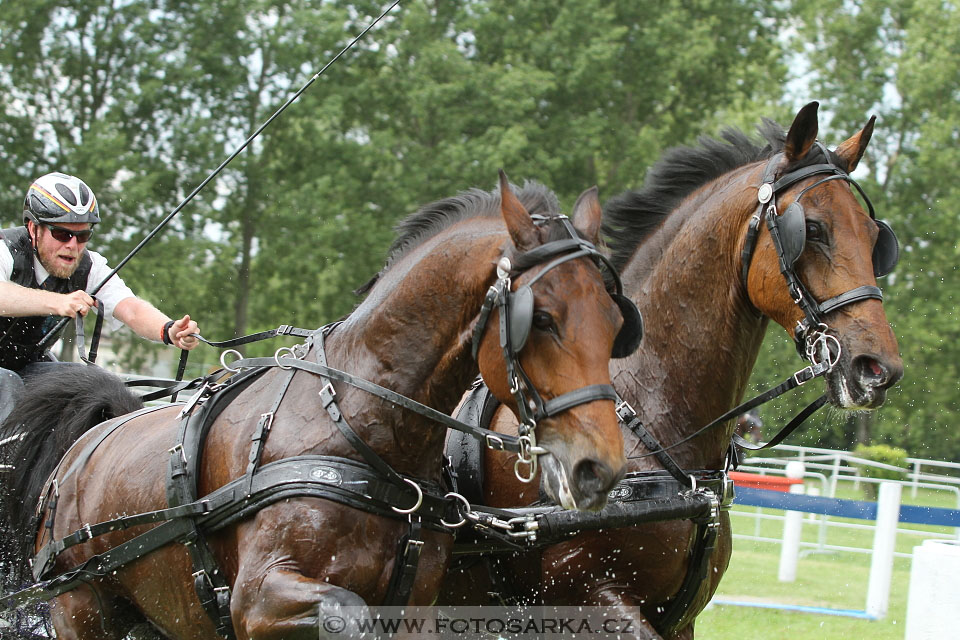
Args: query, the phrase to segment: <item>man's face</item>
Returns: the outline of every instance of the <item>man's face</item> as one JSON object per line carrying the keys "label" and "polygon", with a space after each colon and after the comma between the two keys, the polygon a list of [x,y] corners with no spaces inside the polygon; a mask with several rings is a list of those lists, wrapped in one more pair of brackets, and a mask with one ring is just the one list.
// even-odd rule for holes
{"label": "man's face", "polygon": [[38,225],[28,221],[31,236],[34,240],[40,262],[51,275],[61,278],[69,278],[77,268],[87,243],[80,243],[77,237],[70,237],[66,242],[56,239],[52,233],[63,236],[63,232],[57,232],[58,228],[76,232],[88,230],[93,226],[88,223],[65,223],[52,225],[53,229],[42,223]]}

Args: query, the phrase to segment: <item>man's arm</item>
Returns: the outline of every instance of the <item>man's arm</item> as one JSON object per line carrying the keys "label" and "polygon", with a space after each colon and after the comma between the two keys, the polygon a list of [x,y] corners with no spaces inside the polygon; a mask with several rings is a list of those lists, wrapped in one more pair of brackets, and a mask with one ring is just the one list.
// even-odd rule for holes
{"label": "man's arm", "polygon": [[67,294],[63,294],[36,289],[27,288],[9,281],[0,281],[0,316],[9,317],[51,316],[76,317],[77,313],[84,316],[95,302],[85,291],[77,291]]}
{"label": "man's arm", "polygon": [[[171,319],[146,301],[136,297],[128,297],[118,302],[113,312],[113,316],[128,326],[140,336],[153,341],[162,341],[162,334],[165,326]],[[184,317],[174,322],[167,331],[168,338],[177,348],[189,350],[198,346],[199,341],[189,335],[200,332],[196,323],[186,314]]]}

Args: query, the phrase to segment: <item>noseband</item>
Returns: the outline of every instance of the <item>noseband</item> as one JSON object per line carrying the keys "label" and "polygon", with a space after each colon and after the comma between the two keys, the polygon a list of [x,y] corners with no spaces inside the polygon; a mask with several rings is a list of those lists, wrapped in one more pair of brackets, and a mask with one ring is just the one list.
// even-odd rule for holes
{"label": "noseband", "polygon": [[[750,222],[742,255],[742,283],[746,291],[747,278],[762,219],[766,216],[766,221],[791,298],[805,314],[795,329],[794,338],[798,353],[812,362],[827,361],[831,367],[839,358],[840,342],[826,331],[830,328],[824,321],[824,316],[843,307],[867,299],[883,299],[882,291],[875,285],[862,285],[820,303],[814,298],[800,280],[795,269],[795,263],[805,245],[805,218],[800,199],[810,189],[831,180],[844,180],[856,188],[865,201],[871,218],[877,224],[879,235],[873,252],[874,272],[877,277],[885,275],[891,271],[898,261],[899,249],[896,236],[888,224],[876,219],[873,205],[860,185],[844,170],[832,162],[830,152],[817,142],[828,162],[801,167],[776,179],[776,169],[782,160],[783,154],[776,154],[767,164],[758,193],[758,208]],[[777,213],[776,196],[791,186],[811,176],[824,174],[828,176],[804,188],[783,215]]]}
{"label": "noseband", "polygon": [[[609,293],[623,313],[624,323],[615,342],[614,354],[629,355],[639,344],[642,333],[642,321],[640,313],[631,300],[622,294],[622,286],[618,273],[606,257],[592,243],[580,238],[567,217],[560,215],[548,217],[534,216],[537,222],[559,221],[570,237],[550,242],[514,257],[514,261],[531,267],[550,261],[547,265],[527,283],[520,286],[516,292],[511,291],[512,276],[520,275],[525,270],[515,270],[509,257],[503,255],[497,265],[497,282],[488,289],[474,333],[472,352],[475,359],[492,310],[498,308],[500,345],[504,356],[508,381],[518,409],[520,451],[515,466],[516,477],[524,482],[531,482],[537,473],[537,456],[549,452],[536,444],[535,430],[538,422],[577,406],[597,400],[617,401],[618,395],[611,384],[589,385],[547,400],[540,395],[521,365],[519,355],[527,341],[534,313],[532,285],[552,269],[567,261],[589,256],[598,266],[605,265],[613,281],[614,290]],[[489,448],[500,449],[493,438],[488,435],[486,444]],[[522,473],[521,465],[528,466],[528,473]]]}

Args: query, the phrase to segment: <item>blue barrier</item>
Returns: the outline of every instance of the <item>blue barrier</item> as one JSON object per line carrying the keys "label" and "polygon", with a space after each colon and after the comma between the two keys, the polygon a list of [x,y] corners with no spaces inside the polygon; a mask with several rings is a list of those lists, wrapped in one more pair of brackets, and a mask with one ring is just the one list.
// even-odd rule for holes
{"label": "blue barrier", "polygon": [[[875,520],[877,513],[877,503],[873,502],[796,494],[778,491],[741,487],[737,487],[734,504],[803,512],[856,519]],[[960,510],[908,505],[900,505],[899,521],[906,523],[955,527],[960,527]]]}

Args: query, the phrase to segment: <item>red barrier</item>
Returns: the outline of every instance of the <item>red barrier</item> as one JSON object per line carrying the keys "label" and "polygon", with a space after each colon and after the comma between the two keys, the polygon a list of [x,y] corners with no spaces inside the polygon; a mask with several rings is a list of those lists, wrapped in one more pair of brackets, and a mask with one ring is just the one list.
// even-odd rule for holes
{"label": "red barrier", "polygon": [[763,475],[752,473],[730,471],[729,475],[734,482],[736,487],[741,487],[771,490],[785,492],[789,491],[790,486],[803,483],[803,479],[799,478],[789,478],[781,476]]}

